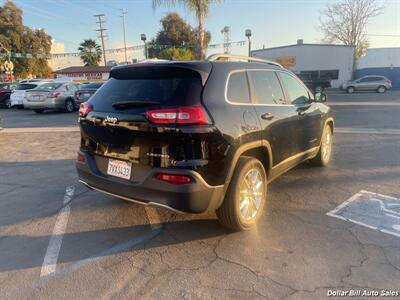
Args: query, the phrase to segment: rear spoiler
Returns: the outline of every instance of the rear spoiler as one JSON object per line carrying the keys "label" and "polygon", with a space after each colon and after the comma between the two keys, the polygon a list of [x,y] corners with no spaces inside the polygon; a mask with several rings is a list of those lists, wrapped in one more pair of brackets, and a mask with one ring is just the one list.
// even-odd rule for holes
{"label": "rear spoiler", "polygon": [[122,66],[118,66],[111,69],[110,74],[110,78],[128,78],[133,79],[146,78],[150,78],[162,75],[167,76],[186,76],[191,74],[200,78],[203,86],[207,80],[212,69],[212,63],[203,61],[187,62],[179,62],[167,61],[169,62],[145,63],[140,63]]}

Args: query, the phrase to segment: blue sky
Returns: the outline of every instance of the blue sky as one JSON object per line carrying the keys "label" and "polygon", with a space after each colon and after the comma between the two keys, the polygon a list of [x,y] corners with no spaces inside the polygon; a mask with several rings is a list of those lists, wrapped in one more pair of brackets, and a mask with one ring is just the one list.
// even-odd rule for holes
{"label": "blue sky", "polygon": [[[96,21],[92,14],[104,12],[108,37],[105,44],[107,48],[123,47],[122,25],[119,8],[127,9],[126,22],[127,44],[132,45],[141,44],[140,33],[146,33],[148,37],[154,37],[160,27],[159,21],[168,11],[176,11],[192,25],[196,24],[194,16],[180,7],[161,7],[153,10],[151,0],[14,0],[14,2],[24,10],[24,23],[30,27],[43,28],[58,42],[64,43],[66,52],[76,52],[79,43],[85,38],[96,38]],[[231,41],[245,40],[244,33],[245,29],[251,28],[253,33],[253,49],[291,44],[295,43],[297,39],[302,38],[305,43],[315,43],[320,41],[322,37],[317,28],[320,14],[329,0],[226,0],[219,4],[214,4],[205,25],[212,35],[212,43],[223,43],[223,37],[219,31],[226,25],[231,26]],[[369,34],[384,35],[399,35],[399,36],[369,36],[372,47],[400,47],[400,5],[400,0],[386,0],[385,9],[382,15],[372,20],[367,29]],[[245,46],[232,51],[245,52]]]}

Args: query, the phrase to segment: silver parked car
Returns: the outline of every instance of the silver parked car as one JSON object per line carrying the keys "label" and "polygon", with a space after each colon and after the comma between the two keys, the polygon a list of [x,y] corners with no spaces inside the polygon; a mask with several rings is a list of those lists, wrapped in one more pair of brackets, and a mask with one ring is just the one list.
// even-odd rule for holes
{"label": "silver parked car", "polygon": [[372,75],[368,75],[360,78],[356,80],[350,81],[347,82],[342,85],[342,89],[346,90],[348,94],[349,93],[353,93],[356,91],[364,91],[371,90],[375,91],[379,93],[385,93],[387,89],[388,90],[392,88],[392,84],[390,80],[387,78],[383,76]]}
{"label": "silver parked car", "polygon": [[74,97],[74,93],[78,90],[76,84],[69,82],[52,82],[50,83],[43,84],[38,87],[27,92],[24,101],[24,107],[28,109],[33,109],[37,113],[43,113],[47,109],[57,109],[62,110],[68,112],[73,112],[76,108]]}

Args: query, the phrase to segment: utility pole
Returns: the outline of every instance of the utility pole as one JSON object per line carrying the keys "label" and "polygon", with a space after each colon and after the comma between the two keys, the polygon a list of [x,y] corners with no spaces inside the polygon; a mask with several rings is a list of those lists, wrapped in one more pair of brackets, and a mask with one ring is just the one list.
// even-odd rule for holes
{"label": "utility pole", "polygon": [[95,14],[97,15],[93,15],[98,18],[98,22],[96,22],[99,26],[99,28],[95,30],[99,32],[99,33],[102,45],[103,52],[104,66],[106,66],[106,58],[105,47],[104,38],[107,36],[103,33],[106,31],[106,28],[104,28],[104,22],[105,24],[104,18],[104,14]]}
{"label": "utility pole", "polygon": [[125,24],[125,14],[127,14],[127,11],[123,9],[120,9],[122,14],[121,16],[122,20],[123,28],[124,47],[125,53],[125,60],[126,64],[128,62],[127,55],[126,39]]}
{"label": "utility pole", "polygon": [[231,42],[230,44],[231,38],[231,31],[230,26],[225,26],[221,31],[224,37],[224,53],[226,54],[230,54],[231,50]]}

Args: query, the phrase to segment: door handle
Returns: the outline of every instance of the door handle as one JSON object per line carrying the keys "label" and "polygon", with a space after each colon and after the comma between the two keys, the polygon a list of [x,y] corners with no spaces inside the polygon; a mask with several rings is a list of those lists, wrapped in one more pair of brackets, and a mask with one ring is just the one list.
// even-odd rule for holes
{"label": "door handle", "polygon": [[263,119],[266,120],[270,120],[275,117],[274,116],[272,113],[268,112],[261,115],[262,120]]}

